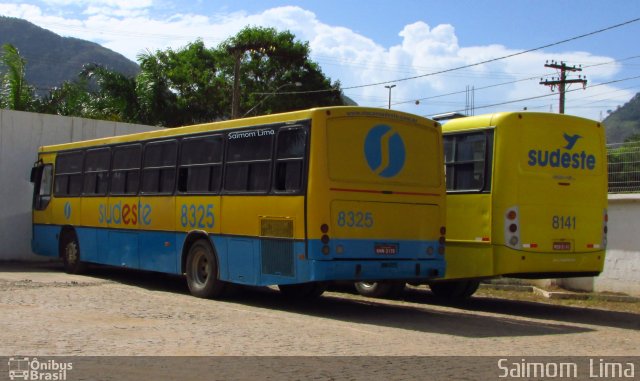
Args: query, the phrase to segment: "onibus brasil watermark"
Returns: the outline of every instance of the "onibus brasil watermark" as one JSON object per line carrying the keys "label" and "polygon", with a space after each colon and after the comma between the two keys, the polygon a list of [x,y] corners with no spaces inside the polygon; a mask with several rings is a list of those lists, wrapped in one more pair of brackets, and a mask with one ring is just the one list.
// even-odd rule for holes
{"label": "onibus brasil watermark", "polygon": [[618,362],[599,358],[589,358],[587,363],[543,361],[533,361],[523,358],[519,360],[500,358],[497,364],[499,373],[498,378],[522,378],[526,379],[539,378],[556,378],[560,379],[565,378],[569,379],[587,376],[594,379],[635,379],[635,364],[632,362],[622,361]]}
{"label": "onibus brasil watermark", "polygon": [[38,360],[37,358],[21,357],[11,357],[8,362],[9,372],[9,378],[12,380],[47,380],[62,381],[67,380],[68,372],[73,369],[73,364],[70,362],[63,362],[52,359],[46,360]]}

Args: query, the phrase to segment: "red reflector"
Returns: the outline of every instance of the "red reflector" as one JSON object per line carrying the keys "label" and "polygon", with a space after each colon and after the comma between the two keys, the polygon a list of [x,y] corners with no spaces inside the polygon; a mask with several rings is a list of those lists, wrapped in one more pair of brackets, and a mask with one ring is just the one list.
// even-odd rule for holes
{"label": "red reflector", "polygon": [[594,244],[590,244],[592,243],[588,244],[587,243],[587,248],[594,248]]}
{"label": "red reflector", "polygon": [[538,246],[538,244],[536,243],[531,243],[530,246],[532,248],[537,248]]}
{"label": "red reflector", "polygon": [[489,242],[490,240],[490,238],[488,237],[482,237],[482,241],[485,242]]}

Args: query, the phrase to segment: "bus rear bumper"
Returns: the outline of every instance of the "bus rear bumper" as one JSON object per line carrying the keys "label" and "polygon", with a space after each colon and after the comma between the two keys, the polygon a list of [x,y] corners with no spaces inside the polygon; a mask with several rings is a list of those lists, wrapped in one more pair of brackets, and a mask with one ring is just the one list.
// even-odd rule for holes
{"label": "bus rear bumper", "polygon": [[437,260],[339,260],[328,261],[311,260],[309,269],[310,281],[372,281],[393,280],[410,281],[441,278],[445,273],[445,262]]}

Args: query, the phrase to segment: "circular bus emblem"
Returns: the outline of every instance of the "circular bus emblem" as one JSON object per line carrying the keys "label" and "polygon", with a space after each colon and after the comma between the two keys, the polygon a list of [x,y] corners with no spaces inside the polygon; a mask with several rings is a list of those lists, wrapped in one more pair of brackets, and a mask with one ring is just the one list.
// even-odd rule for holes
{"label": "circular bus emblem", "polygon": [[401,136],[388,125],[377,125],[370,130],[365,139],[364,150],[365,155],[368,165],[373,172],[382,177],[392,177],[398,174],[403,168],[405,161],[405,146]]}

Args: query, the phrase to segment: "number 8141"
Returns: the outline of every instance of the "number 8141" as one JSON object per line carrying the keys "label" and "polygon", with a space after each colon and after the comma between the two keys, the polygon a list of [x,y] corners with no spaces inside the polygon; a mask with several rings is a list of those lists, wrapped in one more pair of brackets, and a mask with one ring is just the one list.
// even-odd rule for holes
{"label": "number 8141", "polygon": [[575,230],[576,228],[576,217],[574,216],[560,216],[554,215],[552,221],[552,225],[553,229],[562,229]]}

